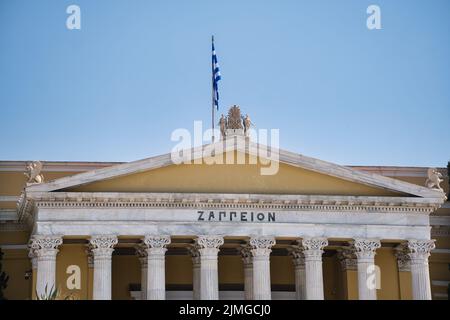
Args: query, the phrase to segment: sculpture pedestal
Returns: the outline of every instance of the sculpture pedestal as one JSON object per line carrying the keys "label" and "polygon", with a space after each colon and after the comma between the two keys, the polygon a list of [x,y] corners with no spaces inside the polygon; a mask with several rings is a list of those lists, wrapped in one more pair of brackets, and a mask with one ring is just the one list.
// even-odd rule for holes
{"label": "sculpture pedestal", "polygon": [[226,137],[228,138],[234,136],[244,136],[244,129],[226,129]]}

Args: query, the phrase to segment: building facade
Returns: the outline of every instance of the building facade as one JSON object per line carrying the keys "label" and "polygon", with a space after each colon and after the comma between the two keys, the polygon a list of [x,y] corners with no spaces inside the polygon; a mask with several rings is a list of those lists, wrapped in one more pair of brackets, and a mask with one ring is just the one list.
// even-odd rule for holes
{"label": "building facade", "polygon": [[[246,160],[239,164],[211,164],[211,155],[205,156],[206,146],[189,150],[189,162],[173,164],[171,153],[129,163],[50,162],[32,163],[17,161],[0,161],[0,244],[3,254],[3,269],[10,277],[4,296],[9,299],[33,299],[46,294],[51,287],[58,288],[60,296],[70,296],[76,299],[361,299],[447,299],[450,276],[450,204],[446,200],[448,177],[446,169],[402,167],[354,167],[338,165],[291,152],[277,149],[277,174],[260,175],[265,162],[256,150],[261,147],[238,135],[216,142],[223,150],[215,156]],[[433,184],[438,175],[445,179],[441,183]]]}

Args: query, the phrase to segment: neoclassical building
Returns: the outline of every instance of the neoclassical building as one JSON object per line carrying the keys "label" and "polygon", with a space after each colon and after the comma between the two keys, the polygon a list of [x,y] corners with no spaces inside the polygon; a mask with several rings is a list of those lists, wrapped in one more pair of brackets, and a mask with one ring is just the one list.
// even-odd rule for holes
{"label": "neoclassical building", "polygon": [[[0,161],[0,244],[3,254],[3,270],[10,276],[5,294],[8,299],[33,299],[45,293],[45,288],[56,287],[61,295],[70,295],[78,299],[447,299],[450,258],[450,206],[446,199],[448,176],[445,168],[379,167],[353,167],[339,165],[283,150],[268,147],[271,153],[277,153],[277,174],[261,175],[261,169],[268,164],[258,152],[260,146],[236,132],[215,143],[223,151],[213,157],[232,157],[246,160],[239,164],[211,164],[205,152],[206,146],[185,150],[190,162],[175,165],[170,153],[128,163],[40,162]],[[433,185],[439,175],[445,180]]]}

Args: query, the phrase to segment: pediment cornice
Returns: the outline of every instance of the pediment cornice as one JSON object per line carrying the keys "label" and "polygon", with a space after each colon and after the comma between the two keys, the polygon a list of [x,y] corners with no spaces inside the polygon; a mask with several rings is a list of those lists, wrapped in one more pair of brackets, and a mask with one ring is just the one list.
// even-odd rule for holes
{"label": "pediment cornice", "polygon": [[319,211],[360,211],[402,213],[418,213],[429,214],[440,206],[440,202],[435,199],[431,199],[404,197],[378,197],[366,196],[362,197],[348,196],[292,195],[264,194],[232,194],[200,193],[95,193],[85,192],[81,193],[71,192],[31,192],[27,198],[38,208],[56,208],[60,207],[99,208],[121,207],[128,208],[178,208],[245,209]]}
{"label": "pediment cornice", "polygon": [[[408,195],[425,198],[435,198],[439,199],[443,202],[445,198],[445,194],[439,190],[433,189],[372,173],[363,172],[349,167],[339,165],[280,149],[273,148],[250,142],[246,140],[245,143],[234,143],[218,142],[213,145],[207,145],[187,150],[192,161],[203,157],[205,153],[217,146],[222,152],[236,151],[245,153],[257,157],[259,148],[267,150],[267,154],[279,154],[277,161],[289,165],[352,182]],[[45,192],[63,190],[73,187],[80,186],[99,181],[106,180],[173,165],[170,153],[142,160],[120,164],[105,168],[90,171],[70,176],[39,184],[29,185],[26,189],[27,192]]]}

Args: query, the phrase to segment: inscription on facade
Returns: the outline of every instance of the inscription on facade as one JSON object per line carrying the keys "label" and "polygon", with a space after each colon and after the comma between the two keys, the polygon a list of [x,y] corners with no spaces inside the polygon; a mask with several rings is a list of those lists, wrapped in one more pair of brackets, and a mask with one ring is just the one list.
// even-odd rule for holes
{"label": "inscription on facade", "polygon": [[265,212],[243,211],[213,211],[209,210],[202,211],[197,211],[198,215],[198,221],[228,221],[251,222],[276,222],[276,212]]}

